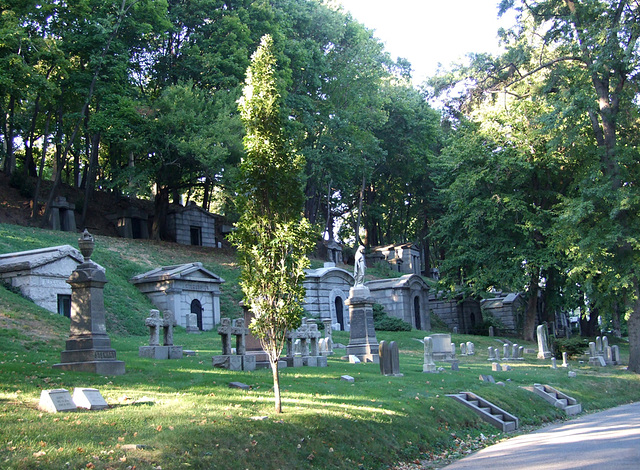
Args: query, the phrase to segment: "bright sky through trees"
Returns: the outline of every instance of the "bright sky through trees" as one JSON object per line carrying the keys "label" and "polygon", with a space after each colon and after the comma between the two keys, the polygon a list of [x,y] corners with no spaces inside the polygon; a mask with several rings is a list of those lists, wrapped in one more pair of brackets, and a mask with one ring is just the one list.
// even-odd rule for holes
{"label": "bright sky through trees", "polygon": [[386,44],[386,50],[391,54],[392,58],[403,57],[409,60],[413,67],[413,82],[417,85],[423,82],[426,77],[434,74],[439,63],[446,67],[471,52],[497,52],[499,48],[497,34],[499,27],[508,27],[513,23],[512,15],[498,19],[497,10],[498,0],[392,0],[339,0],[345,10],[350,12],[354,18],[370,29],[374,29],[376,37]]}

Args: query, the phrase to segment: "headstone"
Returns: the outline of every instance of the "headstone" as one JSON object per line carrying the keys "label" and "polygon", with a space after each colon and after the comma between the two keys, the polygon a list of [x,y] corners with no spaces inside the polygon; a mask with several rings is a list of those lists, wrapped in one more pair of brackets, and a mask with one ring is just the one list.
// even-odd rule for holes
{"label": "headstone", "polygon": [[102,396],[98,389],[92,388],[75,387],[72,399],[77,407],[92,410],[107,409],[109,406]]}
{"label": "headstone", "polygon": [[[175,324],[175,320],[172,312],[167,310],[161,318],[160,313],[157,309],[151,309],[149,317],[145,320],[145,324],[150,330],[149,346],[139,346],[139,357],[161,360],[166,359],[179,359],[183,357],[182,347],[173,345],[173,328]],[[160,342],[160,331],[161,327],[163,331],[163,341],[161,346]]]}
{"label": "headstone", "polygon": [[346,381],[352,383],[355,381],[354,377],[347,375],[342,375],[340,378],[340,380]]}
{"label": "headstone", "polygon": [[502,364],[501,367],[502,371],[511,371],[512,369],[510,365],[506,364]]}
{"label": "headstone", "polygon": [[537,359],[547,359],[551,357],[551,353],[549,350],[549,343],[547,330],[546,325],[538,325],[536,332],[537,332],[538,350]]}
{"label": "headstone", "polygon": [[460,343],[460,355],[463,356],[467,356],[467,348],[466,343],[462,342],[464,343]]}
{"label": "headstone", "polygon": [[45,411],[53,413],[68,411],[76,411],[77,408],[71,397],[69,391],[65,389],[55,389],[51,390],[42,390],[39,404],[39,408]]}
{"label": "headstone", "polygon": [[239,382],[233,382],[229,383],[229,388],[236,388],[244,390],[249,390],[250,388],[250,386],[246,384]]}
{"label": "headstone", "polygon": [[597,335],[595,343],[596,345],[596,354],[599,355],[604,355],[603,344],[602,339],[599,335],[598,337]]}
{"label": "headstone", "polygon": [[451,370],[454,371],[459,371],[459,362],[457,361],[455,361],[451,363]]}
{"label": "headstone", "polygon": [[607,365],[613,365],[612,350],[611,346],[606,345],[604,349],[604,358]]}
{"label": "headstone", "polygon": [[457,334],[458,332],[458,327],[456,326],[454,326],[452,330],[453,334]]}
{"label": "headstone", "polygon": [[451,335],[447,333],[443,334],[433,334],[429,337],[432,339],[433,353],[433,359],[436,360],[445,361],[449,362],[454,360],[455,356],[454,344],[451,341]]}
{"label": "headstone", "polygon": [[479,376],[479,380],[485,382],[491,383],[495,383],[495,379],[490,375],[486,375],[482,374]]}
{"label": "headstone", "polygon": [[490,346],[487,348],[488,352],[488,360],[494,362],[496,357],[494,348]]}
{"label": "headstone", "polygon": [[433,341],[431,337],[424,337],[424,357],[423,372],[430,373],[438,372],[436,366],[434,362],[433,351]]}
{"label": "headstone", "polygon": [[512,346],[511,351],[511,358],[517,360],[518,358],[518,354],[519,348],[518,344],[514,343]]}
{"label": "headstone", "polygon": [[557,369],[557,362],[555,357],[552,357],[551,359],[551,363],[552,365],[551,364],[552,369]]}
{"label": "headstone", "polygon": [[599,365],[599,362],[597,358],[596,346],[596,342],[589,342],[589,364],[592,365]]}
{"label": "headstone", "polygon": [[[212,366],[216,368],[222,368],[235,371],[251,371],[256,369],[256,355],[247,355],[246,339],[249,334],[249,329],[245,327],[245,318],[239,318],[232,320],[228,318],[222,318],[218,329],[218,333],[221,337],[222,349],[222,355],[212,356]],[[232,349],[231,342],[231,336],[235,337],[235,343],[236,347]]]}
{"label": "headstone", "polygon": [[619,346],[618,345],[615,345],[611,346],[613,364],[617,365],[621,363],[620,358]]}
{"label": "headstone", "polygon": [[466,344],[467,351],[467,355],[475,355],[475,346],[473,342],[469,341]]}
{"label": "headstone", "polygon": [[185,313],[186,327],[186,332],[190,334],[200,334],[201,332],[197,324],[197,314],[193,313],[187,313],[186,315]]}
{"label": "headstone", "polygon": [[568,354],[567,352],[563,352],[562,354],[563,360],[562,367],[566,367],[565,368],[569,366],[568,361]]}
{"label": "headstone", "polygon": [[603,352],[607,350],[605,349],[609,346],[609,342],[607,336],[603,336],[602,339],[602,344]]}
{"label": "headstone", "polygon": [[493,326],[489,326],[489,335],[490,337],[494,337],[494,328]]}
{"label": "headstone", "polygon": [[451,342],[451,352],[453,357],[455,357],[456,351],[456,347],[455,343]]}
{"label": "headstone", "polygon": [[509,345],[505,343],[504,345],[503,343],[503,357],[505,361],[509,360]]}
{"label": "headstone", "polygon": [[358,364],[362,362],[358,357],[359,356],[353,355],[349,355],[349,362],[353,364]]}
{"label": "headstone", "polygon": [[577,375],[578,374],[574,371],[569,371],[568,373],[568,377],[573,378],[575,378]]}
{"label": "headstone", "polygon": [[495,362],[493,362],[492,365],[492,371],[501,371],[501,365],[499,363]]}
{"label": "headstone", "polygon": [[524,354],[525,348],[524,346],[520,346],[518,349],[518,360],[524,360]]}
{"label": "headstone", "polygon": [[494,353],[495,359],[496,361],[500,361],[500,352],[498,348],[494,348]]}
{"label": "headstone", "polygon": [[399,352],[397,344],[395,341],[388,342],[383,340],[379,343],[380,363],[380,368],[382,375],[389,376],[402,376],[399,371]]}
{"label": "headstone", "polygon": [[67,281],[71,286],[72,291],[71,302],[71,317],[70,334],[66,342],[66,349],[61,352],[61,361],[52,367],[64,370],[91,372],[105,376],[125,374],[125,362],[116,360],[116,351],[111,346],[110,339],[106,332],[104,300],[104,286],[107,282],[104,271],[90,259],[96,242],[86,228],[78,241],[80,250],[84,258],[84,262],[77,266]]}
{"label": "headstone", "polygon": [[149,346],[160,346],[160,336],[159,332],[164,323],[163,319],[160,316],[160,312],[156,309],[151,309],[150,312],[150,316],[145,320],[145,324],[149,329],[150,336],[149,341]]}

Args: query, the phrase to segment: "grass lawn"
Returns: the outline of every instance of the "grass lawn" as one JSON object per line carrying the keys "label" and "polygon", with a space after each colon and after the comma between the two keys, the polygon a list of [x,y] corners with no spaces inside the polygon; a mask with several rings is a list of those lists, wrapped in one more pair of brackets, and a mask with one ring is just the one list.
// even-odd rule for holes
{"label": "grass lawn", "polygon": [[[437,363],[446,369],[438,374],[423,374],[423,345],[418,341],[428,332],[377,333],[377,340],[396,340],[399,345],[402,377],[382,377],[376,364],[350,364],[342,358],[345,349],[337,349],[327,368],[282,369],[281,374],[284,414],[274,414],[271,371],[235,372],[211,368],[211,356],[221,352],[220,338],[214,331],[191,336],[178,327],[173,342],[198,353],[180,360],[158,361],[138,357],[138,347],[149,341],[143,323],[151,304],[126,282],[130,276],[155,266],[198,260],[228,281],[223,287],[223,314],[237,310],[237,273],[232,256],[215,254],[207,250],[99,237],[95,260],[107,268],[110,290],[105,292],[109,336],[120,360],[126,361],[126,375],[111,377],[52,369],[59,360],[69,329],[69,320],[46,312],[10,290],[0,286],[0,469],[214,469],[275,469],[314,468],[329,469],[388,468],[403,462],[419,467],[419,462],[453,458],[506,437],[445,394],[471,390],[519,417],[522,432],[552,421],[565,419],[562,412],[524,388],[537,383],[549,384],[578,399],[586,413],[640,400],[640,376],[626,372],[624,366],[597,368],[571,360],[577,378],[569,378],[566,369],[551,370],[549,361],[538,360],[530,353],[509,372],[492,372],[486,347],[499,345],[495,338],[453,334],[452,342],[474,341],[477,356],[460,358],[460,371],[453,371],[444,363]],[[41,391],[62,388],[73,392],[74,387],[97,387],[110,405],[110,409],[51,414],[37,409]],[[0,225],[0,253],[68,243],[76,246],[77,235]],[[479,374],[491,374],[505,386],[478,381]],[[227,387],[236,380],[252,386],[248,392]],[[335,332],[334,342],[349,344],[348,332]],[[628,358],[628,345],[620,341],[623,362]],[[344,373],[355,377],[355,384],[339,380]]]}

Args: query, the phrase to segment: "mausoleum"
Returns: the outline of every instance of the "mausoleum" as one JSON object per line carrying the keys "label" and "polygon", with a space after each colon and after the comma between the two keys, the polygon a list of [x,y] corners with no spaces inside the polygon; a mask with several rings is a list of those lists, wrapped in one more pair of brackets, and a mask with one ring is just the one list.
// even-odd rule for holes
{"label": "mausoleum", "polygon": [[206,211],[193,202],[191,202],[185,206],[171,206],[167,215],[167,226],[170,237],[180,244],[210,247],[218,247],[218,241],[216,238],[216,220],[218,216]]}
{"label": "mausoleum", "polygon": [[429,286],[421,277],[415,274],[407,274],[397,278],[370,281],[365,284],[368,288],[376,303],[383,305],[388,315],[402,320],[419,330],[430,330],[429,299]]}
{"label": "mausoleum", "polygon": [[452,331],[455,327],[458,333],[465,334],[469,334],[474,332],[474,328],[481,325],[483,321],[482,313],[479,302],[475,299],[470,297],[463,297],[459,295],[453,298],[449,298],[441,292],[429,294],[429,306],[430,312],[434,314],[448,326]]}
{"label": "mausoleum", "polygon": [[330,319],[334,329],[349,331],[349,312],[344,302],[348,299],[349,289],[354,285],[354,279],[352,274],[343,269],[335,267],[335,263],[326,263],[322,269],[307,270],[304,285],[306,292],[304,307],[308,317],[317,318],[321,320]]}
{"label": "mausoleum", "polygon": [[495,298],[485,299],[479,303],[483,311],[491,315],[498,320],[505,326],[503,331],[501,327],[501,333],[517,334],[522,328],[526,305],[525,301],[520,293],[497,293]]}
{"label": "mausoleum", "polygon": [[69,317],[71,310],[71,286],[66,282],[71,274],[84,259],[81,253],[70,245],[58,246],[0,255],[0,278],[14,287],[19,288],[23,295],[31,299],[35,303],[53,313],[58,313]]}
{"label": "mausoleum", "polygon": [[226,281],[222,278],[204,268],[200,262],[160,267],[145,273],[133,277],[130,281],[161,311],[171,311],[178,326],[187,327],[186,317],[190,312],[197,315],[197,326],[199,330],[211,330],[220,320],[220,284]]}
{"label": "mausoleum", "polygon": [[378,254],[398,272],[405,273],[421,274],[421,259],[420,252],[417,247],[410,243],[401,244],[373,247],[371,255]]}

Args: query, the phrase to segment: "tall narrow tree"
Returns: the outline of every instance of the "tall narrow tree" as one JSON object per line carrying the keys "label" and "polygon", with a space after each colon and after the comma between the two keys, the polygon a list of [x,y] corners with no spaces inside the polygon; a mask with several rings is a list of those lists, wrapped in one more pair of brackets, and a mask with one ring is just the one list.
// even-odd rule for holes
{"label": "tall narrow tree", "polygon": [[274,74],[276,64],[271,36],[265,35],[252,58],[239,107],[246,130],[244,141],[246,156],[241,163],[240,176],[239,221],[232,240],[237,248],[242,269],[241,284],[247,306],[254,315],[249,327],[260,340],[263,348],[268,355],[273,374],[276,413],[282,411],[279,380],[278,362],[285,344],[287,330],[300,326],[303,310],[301,304],[304,297],[304,270],[308,265],[307,252],[311,250],[313,237],[309,222],[302,217],[303,197],[301,174],[304,164],[304,158],[291,152],[281,129],[280,98]]}

